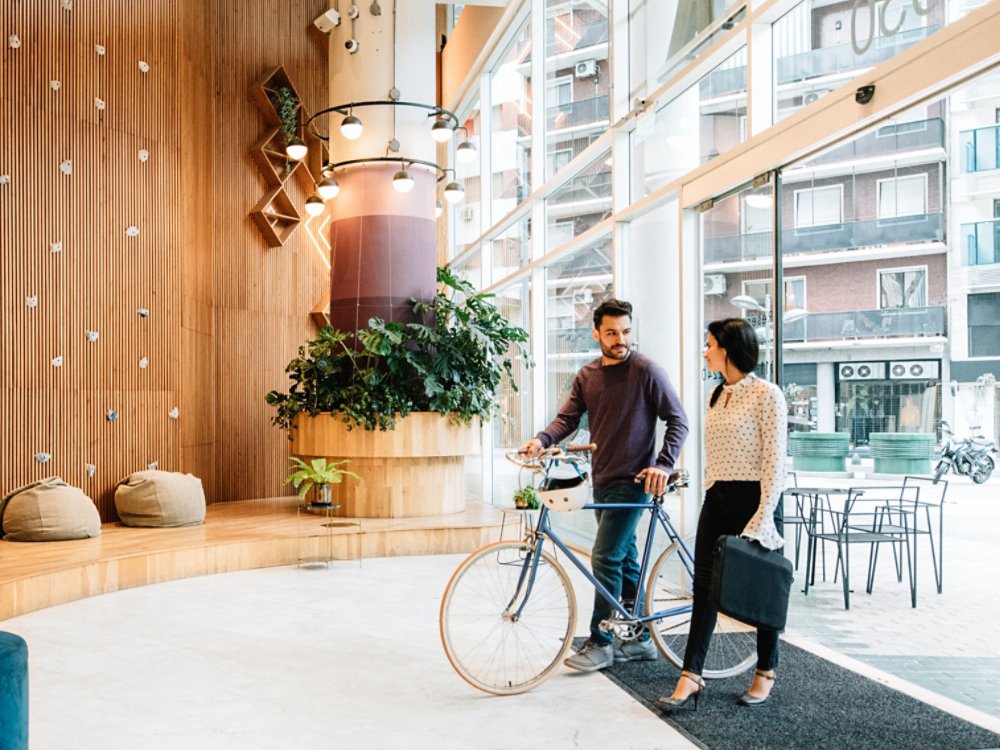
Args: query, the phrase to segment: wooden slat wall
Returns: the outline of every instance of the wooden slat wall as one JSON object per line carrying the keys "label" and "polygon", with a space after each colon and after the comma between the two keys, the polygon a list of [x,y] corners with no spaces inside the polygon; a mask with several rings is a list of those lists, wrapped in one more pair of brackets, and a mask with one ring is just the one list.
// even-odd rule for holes
{"label": "wooden slat wall", "polygon": [[[202,478],[210,501],[279,495],[288,441],[270,423],[264,392],[284,385],[283,366],[312,331],[309,313],[328,281],[326,268],[302,227],[283,248],[269,250],[247,215],[265,188],[246,153],[264,127],[246,91],[268,65],[283,64],[312,111],[328,103],[325,38],[310,30],[310,22],[326,8],[325,0],[291,3],[263,0],[252,3],[149,0],[93,0],[64,9],[59,1],[3,0],[0,171],[11,183],[0,186],[0,305],[3,339],[0,343],[0,493],[53,473],[82,488],[96,501],[105,520],[113,518],[113,489],[118,479],[155,461],[161,469],[193,472]],[[293,184],[292,198],[300,207],[305,195]],[[59,164],[72,159],[72,174],[62,174]],[[86,341],[87,329],[100,332],[96,344]],[[53,456],[46,464],[34,460],[39,451]],[[11,33],[21,38],[19,49],[8,46]],[[29,295],[38,295],[37,308],[25,306]],[[62,355],[63,367],[52,367],[51,358]],[[128,226],[139,227],[138,237],[126,236]],[[107,409],[118,411],[117,421],[107,421]],[[139,161],[139,149],[149,150],[148,162]],[[176,406],[181,414],[175,421],[167,413]]]}

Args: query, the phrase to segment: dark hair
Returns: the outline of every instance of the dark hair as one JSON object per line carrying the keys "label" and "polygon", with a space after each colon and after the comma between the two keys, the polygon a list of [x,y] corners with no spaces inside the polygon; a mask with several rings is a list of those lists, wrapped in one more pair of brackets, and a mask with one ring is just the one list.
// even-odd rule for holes
{"label": "dark hair", "polygon": [[[714,338],[718,346],[726,351],[728,361],[741,372],[750,373],[756,369],[759,358],[759,345],[757,337],[752,326],[744,318],[728,318],[711,322],[708,326],[708,331]],[[722,392],[723,384],[720,383],[713,392],[710,402],[710,406],[714,406]]]}
{"label": "dark hair", "polygon": [[601,323],[604,316],[619,317],[627,316],[631,317],[632,313],[632,306],[629,302],[610,297],[603,300],[599,306],[595,309],[593,314],[594,326],[595,330],[600,330]]}

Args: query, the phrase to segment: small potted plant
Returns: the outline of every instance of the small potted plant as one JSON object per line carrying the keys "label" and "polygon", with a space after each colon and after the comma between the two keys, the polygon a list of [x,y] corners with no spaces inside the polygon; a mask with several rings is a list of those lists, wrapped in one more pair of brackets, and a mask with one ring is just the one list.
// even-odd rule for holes
{"label": "small potted plant", "polygon": [[313,497],[312,505],[320,505],[324,506],[332,504],[332,485],[342,482],[345,476],[359,478],[356,473],[339,468],[349,460],[329,461],[325,458],[314,458],[308,463],[297,457],[291,457],[290,461],[294,467],[293,471],[285,478],[284,484],[292,484],[298,491],[298,497],[304,501],[310,489],[315,488]]}
{"label": "small potted plant", "polygon": [[538,494],[535,488],[530,485],[519,489],[514,493],[513,500],[516,509],[527,510],[537,510],[540,506],[540,502]]}

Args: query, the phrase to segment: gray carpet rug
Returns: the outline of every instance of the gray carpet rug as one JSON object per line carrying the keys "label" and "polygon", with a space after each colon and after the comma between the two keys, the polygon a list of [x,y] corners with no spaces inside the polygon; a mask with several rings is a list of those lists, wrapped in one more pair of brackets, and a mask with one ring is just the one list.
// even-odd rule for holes
{"label": "gray carpet rug", "polygon": [[978,750],[1000,748],[1000,736],[782,641],[778,681],[767,704],[755,707],[738,706],[735,702],[749,684],[752,672],[724,680],[710,680],[697,710],[693,706],[662,713],[653,703],[658,696],[672,692],[680,671],[663,658],[655,661],[620,663],[604,671],[605,675],[696,744],[711,750],[746,750],[750,748],[789,749],[849,748]]}

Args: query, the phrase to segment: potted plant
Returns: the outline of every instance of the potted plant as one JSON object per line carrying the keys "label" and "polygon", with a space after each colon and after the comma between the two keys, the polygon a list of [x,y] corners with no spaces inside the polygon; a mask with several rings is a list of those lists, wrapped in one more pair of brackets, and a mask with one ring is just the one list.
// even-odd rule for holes
{"label": "potted plant", "polygon": [[[283,86],[272,94],[272,99],[280,121],[280,131],[283,143],[286,146],[298,137],[298,118],[299,102],[295,95],[290,88]],[[286,172],[292,169],[292,163],[286,159],[285,165]]]}
{"label": "potted plant", "polygon": [[297,455],[350,457],[362,481],[345,492],[346,511],[352,516],[401,517],[461,512],[465,503],[463,480],[464,455],[478,452],[478,423],[498,412],[497,390],[504,379],[516,390],[515,368],[530,366],[526,330],[511,324],[492,303],[492,294],[480,293],[445,267],[437,269],[438,291],[430,302],[414,302],[414,309],[426,322],[403,323],[370,318],[368,327],[352,333],[325,327],[316,339],[305,343],[285,369],[291,382],[287,391],[270,391],[265,400],[276,410],[271,423],[288,430]]}
{"label": "potted plant", "polygon": [[540,506],[540,501],[539,496],[535,488],[530,485],[519,489],[514,493],[513,498],[514,505],[516,509],[527,510],[537,510]]}
{"label": "potted plant", "polygon": [[344,464],[349,463],[349,460],[333,461],[328,461],[324,458],[315,458],[308,462],[294,455],[290,460],[294,467],[293,471],[285,478],[284,484],[292,484],[298,491],[298,495],[301,500],[305,500],[309,490],[315,488],[312,505],[332,505],[332,485],[341,483],[346,475],[358,479],[358,475],[353,472],[340,468]]}

